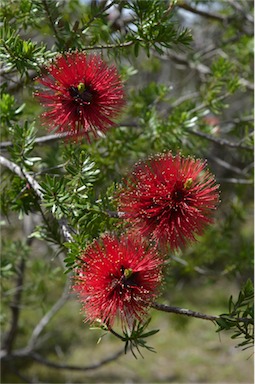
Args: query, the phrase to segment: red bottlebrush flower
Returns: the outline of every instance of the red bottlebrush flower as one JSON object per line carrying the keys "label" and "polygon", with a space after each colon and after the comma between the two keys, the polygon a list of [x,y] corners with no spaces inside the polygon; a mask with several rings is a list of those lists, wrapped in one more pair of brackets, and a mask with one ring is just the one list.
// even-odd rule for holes
{"label": "red bottlebrush flower", "polygon": [[97,55],[87,55],[82,52],[73,52],[58,56],[46,69],[46,73],[37,80],[47,88],[45,91],[37,91],[35,94],[48,109],[42,116],[51,129],[55,128],[58,133],[64,132],[71,136],[85,135],[89,140],[89,132],[93,133],[96,138],[98,131],[106,132],[109,127],[113,125],[112,119],[116,117],[120,112],[124,104],[124,93],[120,78],[115,67],[109,66]]}
{"label": "red bottlebrush flower", "polygon": [[162,278],[162,271],[163,259],[157,255],[156,251],[148,248],[142,243],[130,235],[124,236],[119,240],[106,234],[101,240],[94,241],[84,252],[81,257],[84,263],[80,266],[76,279],[76,283],[73,288],[78,293],[86,314],[86,321],[93,322],[99,320],[111,328],[117,315],[120,318],[122,326],[126,325],[130,327],[135,319],[141,320],[147,313],[149,306],[154,300],[158,293],[158,289]]}
{"label": "red bottlebrush flower", "polygon": [[166,153],[151,158],[146,162],[141,162],[136,165],[133,172],[124,183],[125,185],[118,195],[119,203],[119,210],[123,212],[125,217],[133,226],[134,230],[138,229],[143,236],[148,236],[158,244],[165,246],[168,243],[173,250],[184,245],[189,241],[195,240],[194,234],[201,235],[206,224],[212,221],[210,217],[212,212],[216,207],[219,200],[218,185],[215,185],[215,180],[213,176],[209,171],[205,170],[206,162],[189,157],[185,158],[179,155],[174,156],[170,153]]}

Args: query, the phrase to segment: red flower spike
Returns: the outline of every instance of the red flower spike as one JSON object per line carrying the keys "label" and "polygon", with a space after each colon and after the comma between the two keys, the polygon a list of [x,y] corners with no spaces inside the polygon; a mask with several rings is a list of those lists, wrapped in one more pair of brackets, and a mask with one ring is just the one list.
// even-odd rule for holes
{"label": "red flower spike", "polygon": [[170,153],[165,153],[151,158],[146,162],[137,163],[133,172],[124,183],[124,187],[118,195],[119,205],[119,211],[123,212],[126,219],[132,224],[134,231],[140,230],[141,235],[152,238],[157,244],[165,245],[169,244],[172,250],[183,246],[189,241],[195,240],[195,234],[202,235],[205,226],[212,221],[211,217],[212,211],[216,209],[219,199],[218,185],[216,185],[214,177],[209,171],[205,170],[206,162],[189,157],[185,158],[179,155],[174,156]]}
{"label": "red flower spike", "polygon": [[35,94],[48,109],[42,116],[52,131],[55,127],[57,133],[65,133],[69,136],[76,137],[84,134],[89,141],[89,131],[96,137],[98,136],[98,131],[105,132],[114,124],[112,119],[116,117],[120,112],[125,103],[124,98],[124,93],[120,78],[115,67],[109,66],[97,55],[87,55],[82,52],[73,52],[63,55],[59,55],[46,69],[47,74],[42,74],[38,81],[47,88],[45,91],[37,91]]}
{"label": "red flower spike", "polygon": [[148,248],[136,238],[126,235],[119,240],[106,234],[101,240],[94,241],[84,252],[81,257],[83,261],[80,266],[74,287],[74,290],[79,293],[80,300],[83,304],[83,308],[86,314],[86,320],[92,323],[99,320],[111,328],[117,315],[120,319],[123,328],[126,325],[131,327],[135,319],[141,321],[146,314],[150,305],[158,295],[158,289],[162,279],[162,272],[163,260],[152,248]]}

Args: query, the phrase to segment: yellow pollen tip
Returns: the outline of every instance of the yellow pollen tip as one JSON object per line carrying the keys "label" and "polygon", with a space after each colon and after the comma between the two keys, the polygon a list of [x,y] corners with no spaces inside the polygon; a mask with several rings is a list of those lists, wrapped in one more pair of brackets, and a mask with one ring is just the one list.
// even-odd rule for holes
{"label": "yellow pollen tip", "polygon": [[84,92],[85,88],[85,84],[83,83],[79,83],[77,87],[78,91],[80,94]]}
{"label": "yellow pollen tip", "polygon": [[184,185],[184,189],[189,190],[191,188],[193,181],[193,179],[192,178],[188,178],[185,182]]}
{"label": "yellow pollen tip", "polygon": [[133,273],[132,269],[128,268],[130,269],[125,269],[124,272],[124,277],[128,279]]}

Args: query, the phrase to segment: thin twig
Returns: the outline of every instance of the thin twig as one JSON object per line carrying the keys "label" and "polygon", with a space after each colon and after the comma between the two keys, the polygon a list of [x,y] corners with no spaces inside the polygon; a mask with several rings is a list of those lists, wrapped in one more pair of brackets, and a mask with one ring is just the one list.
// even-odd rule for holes
{"label": "thin twig", "polygon": [[221,316],[213,315],[208,315],[198,312],[187,309],[182,308],[173,306],[170,306],[162,304],[157,303],[153,303],[152,305],[152,309],[153,308],[160,311],[182,315],[198,318],[206,320],[215,321],[221,318],[219,317]]}
{"label": "thin twig", "polygon": [[108,216],[112,218],[123,218],[125,216],[125,212],[113,211],[107,210],[102,213],[104,213]]}
{"label": "thin twig", "polygon": [[[41,145],[49,143],[47,142],[52,142],[57,141],[61,139],[65,139],[66,137],[70,136],[69,133],[64,132],[64,133],[53,134],[49,135],[42,136],[35,139],[34,142],[35,143]],[[13,147],[13,143],[11,141],[8,141],[0,143],[0,149],[6,149],[12,147]]]}
{"label": "thin twig", "polygon": [[251,115],[247,115],[249,116],[245,116],[240,118],[234,118],[231,120],[224,120],[220,123],[223,125],[232,124],[236,125],[244,123],[254,122],[254,117]]}
{"label": "thin twig", "polygon": [[61,369],[75,371],[84,371],[95,370],[117,359],[125,353],[123,349],[102,360],[90,365],[85,366],[75,365],[63,364],[51,361],[42,357],[39,353],[26,349],[21,349],[12,352],[11,354],[6,354],[5,351],[1,351],[1,356],[0,354],[1,359],[9,361],[14,358],[31,358],[41,364],[53,368],[57,369]]}
{"label": "thin twig", "polygon": [[[26,260],[24,256],[21,259],[17,268],[17,272],[18,274],[15,288],[14,289],[14,294],[13,299],[10,305],[11,313],[10,327],[9,330],[4,337],[3,344],[3,348],[7,354],[11,353],[17,335],[19,318],[20,318],[20,314],[22,294],[24,289],[24,280],[26,264]],[[31,233],[32,228],[30,228],[31,224],[30,218],[28,216],[24,218],[24,230],[26,237],[27,235],[26,244],[27,246],[31,246],[33,239],[28,236]]]}
{"label": "thin twig", "polygon": [[71,230],[68,225],[66,220],[63,218],[59,220],[59,224],[61,228],[63,235],[66,241],[70,243],[73,242],[73,238],[71,234]]}
{"label": "thin twig", "polygon": [[7,362],[9,363],[8,366],[9,370],[21,380],[20,382],[28,383],[29,384],[34,383],[34,381],[30,381],[32,380],[26,376],[22,373],[22,375],[19,370],[19,369],[16,368],[13,364],[13,362]]}
{"label": "thin twig", "polygon": [[[2,156],[0,156],[0,164],[8,168],[9,169],[21,178],[26,179],[31,187],[39,198],[41,201],[43,198],[43,194],[42,190],[43,190],[39,183],[29,174],[27,172],[23,171],[21,167]],[[62,221],[58,221],[66,241],[71,242],[72,240],[72,236],[68,227],[65,220],[63,219]],[[44,216],[42,209],[40,209],[41,213],[45,221],[47,222]],[[39,208],[40,208],[40,205],[38,204]]]}
{"label": "thin twig", "polygon": [[54,20],[53,21],[52,17],[48,4],[46,0],[42,0],[42,3],[46,12],[51,26],[56,38],[60,44],[61,42],[62,44],[62,39],[58,36],[58,32],[56,28]]}
{"label": "thin twig", "polygon": [[[39,198],[42,199],[43,197],[42,188],[38,182],[30,175],[26,172],[21,169],[18,165],[10,161],[2,156],[0,156],[0,164],[3,165],[9,169],[23,179],[25,178],[33,189]],[[61,228],[66,241],[71,242],[73,241],[73,239],[65,219],[62,219],[58,221]],[[119,218],[123,217],[124,213],[120,212],[106,211],[102,211],[102,213],[104,213],[110,217],[114,217]]]}
{"label": "thin twig", "polygon": [[[178,98],[178,99],[171,103],[171,108],[175,108],[182,104],[184,102],[188,100],[193,100],[198,97],[200,96],[199,92],[193,92],[189,93],[186,93]],[[1,145],[0,147],[1,149]]]}
{"label": "thin twig", "polygon": [[83,49],[84,51],[89,50],[96,50],[113,49],[124,48],[132,46],[136,41],[143,41],[143,40],[138,38],[135,40],[133,40],[122,43],[116,44],[101,45],[95,46],[83,47]]}
{"label": "thin twig", "polygon": [[[165,60],[169,61],[169,58],[178,64],[181,64],[185,66],[198,72],[199,74],[204,75],[208,75],[212,73],[210,68],[204,64],[191,61],[187,56],[183,54],[179,54],[171,50],[169,50],[165,56],[159,56],[159,55],[155,53],[156,56],[160,57],[161,60]],[[249,90],[254,91],[254,84],[243,78],[239,78],[239,83],[245,87]]]}
{"label": "thin twig", "polygon": [[25,349],[32,351],[36,346],[37,341],[40,335],[44,329],[53,317],[64,305],[68,300],[70,297],[69,292],[70,288],[70,284],[69,280],[67,280],[63,292],[61,296],[52,307],[41,319],[34,329],[31,336],[26,348]]}
{"label": "thin twig", "polygon": [[122,341],[126,341],[126,338],[122,336],[116,332],[111,328],[109,329],[110,333],[111,333],[116,337],[120,339]]}
{"label": "thin twig", "polygon": [[240,184],[251,185],[253,185],[253,180],[242,179],[232,178],[217,178],[218,181],[222,183]]}
{"label": "thin twig", "polygon": [[110,8],[116,3],[116,0],[114,0],[111,2],[102,9],[90,19],[82,29],[82,31],[89,27],[93,22],[94,20],[100,16]]}
{"label": "thin twig", "polygon": [[184,2],[179,2],[175,5],[178,6],[178,7],[190,12],[207,18],[221,22],[224,22],[228,20],[227,17],[222,16],[219,14],[217,14],[200,10],[197,8],[195,8],[188,4]]}
{"label": "thin twig", "polygon": [[46,359],[41,356],[41,355],[37,353],[33,353],[28,356],[39,363],[55,369],[61,369],[75,371],[85,371],[94,370],[99,368],[119,358],[124,352],[122,348],[121,350],[106,358],[96,363],[90,365],[84,366],[72,365],[57,363],[54,362]]}
{"label": "thin twig", "polygon": [[188,132],[194,135],[204,138],[221,146],[227,146],[233,148],[238,148],[244,150],[253,151],[253,147],[249,146],[245,146],[240,144],[239,142],[235,143],[222,138],[217,138],[213,136],[203,132],[196,130],[189,129]]}
{"label": "thin twig", "polygon": [[254,19],[250,13],[246,12],[245,11],[241,5],[240,4],[240,3],[234,0],[228,0],[229,4],[238,12],[239,15],[241,13],[245,18],[248,21],[253,24],[254,23]]}
{"label": "thin twig", "polygon": [[[217,138],[210,135],[197,130],[189,130],[190,133],[197,135],[206,139],[214,142],[220,145],[225,145],[230,147],[253,151],[253,148],[249,146],[245,146],[241,145],[242,139],[240,142],[236,143],[231,142],[225,139]],[[34,140],[34,143],[40,145],[47,144],[67,137],[69,135],[66,133],[59,134],[53,134],[39,137]],[[13,146],[13,142],[8,141],[0,143],[0,149],[4,150],[9,148]],[[237,124],[243,122],[252,121],[251,117],[247,117],[247,119],[234,119],[233,122]],[[187,99],[186,95],[185,97],[179,99],[170,106],[175,107],[179,105],[183,101]],[[195,113],[196,111],[201,109],[206,106],[202,103],[200,106],[193,109],[190,113]],[[133,123],[131,124],[123,124],[123,126],[137,126]],[[189,96],[195,97],[196,94],[192,94]],[[221,98],[222,100],[225,96]]]}
{"label": "thin twig", "polygon": [[27,180],[27,181],[38,197],[41,199],[43,198],[42,188],[36,180],[28,173],[24,171],[23,171],[21,167],[2,156],[0,156],[0,164],[6,167],[21,178]]}
{"label": "thin twig", "polygon": [[214,155],[207,154],[206,157],[212,161],[216,163],[220,166],[226,169],[236,173],[243,176],[245,175],[245,172],[241,169],[233,165],[218,157]]}
{"label": "thin twig", "polygon": [[6,350],[7,354],[11,353],[16,336],[18,328],[18,323],[20,315],[20,304],[21,298],[23,291],[23,287],[25,268],[26,263],[24,257],[21,258],[18,268],[18,275],[16,284],[16,288],[12,303],[10,305],[11,312],[12,312],[10,328],[5,337],[3,345],[4,345],[3,349]]}
{"label": "thin twig", "polygon": [[[213,321],[213,322],[218,320],[222,317],[218,315],[209,315],[205,314],[195,311],[179,307],[164,305],[166,304],[153,303],[151,307],[157,310],[170,313],[174,313],[179,315],[183,315],[191,317],[198,318],[206,320]],[[251,318],[236,318],[235,321],[239,322],[250,323],[252,324],[253,322]]]}

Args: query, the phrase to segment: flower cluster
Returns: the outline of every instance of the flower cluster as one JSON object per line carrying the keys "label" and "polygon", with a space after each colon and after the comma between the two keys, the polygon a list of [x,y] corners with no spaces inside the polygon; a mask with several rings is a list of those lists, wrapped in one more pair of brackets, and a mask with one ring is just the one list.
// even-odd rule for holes
{"label": "flower cluster", "polygon": [[[111,329],[117,316],[119,317],[123,328],[127,326],[131,328],[135,319],[142,321],[158,294],[162,281],[163,257],[158,254],[160,248],[163,252],[168,245],[172,251],[182,247],[202,234],[206,225],[212,221],[212,213],[219,203],[219,192],[214,177],[206,168],[206,162],[190,157],[186,158],[180,155],[174,156],[170,152],[157,155],[135,165],[133,172],[129,174],[123,182],[123,186],[117,194],[118,206],[121,215],[130,226],[129,232],[119,238],[107,235],[89,245],[81,254],[73,289],[78,293],[86,315],[86,321],[92,323],[98,320]],[[46,87],[46,91],[38,91],[36,94],[47,108],[43,116],[51,129],[55,128],[57,132],[63,132],[72,137],[83,135],[89,140],[91,132],[96,138],[98,131],[106,132],[113,123],[113,119],[120,113],[124,103],[124,91],[115,66],[108,66],[98,55],[87,55],[81,51],[58,56],[46,69],[45,73],[39,78],[39,82]]]}
{"label": "flower cluster", "polygon": [[86,314],[86,320],[92,322],[98,319],[107,325],[108,329],[112,327],[116,314],[121,320],[122,326],[127,325],[131,326],[135,318],[141,321],[154,299],[156,298],[162,277],[162,258],[159,257],[155,250],[146,247],[146,245],[136,238],[132,236],[123,236],[119,239],[106,235],[100,240],[96,240],[85,250],[81,256],[81,262],[76,279],[74,290],[79,293],[81,302],[83,303]]}
{"label": "flower cluster", "polygon": [[118,197],[119,201],[119,210],[124,212],[126,219],[131,223],[134,230],[140,232],[142,236],[148,236],[157,243],[164,245],[168,244],[173,249],[183,246],[190,240],[195,240],[195,234],[201,235],[206,224],[211,223],[211,212],[215,210],[219,200],[218,185],[215,184],[215,180],[213,176],[209,171],[205,169],[206,163],[198,159],[194,159],[190,157],[186,158],[179,155],[173,157],[172,153],[165,153],[151,158],[147,161],[138,163],[129,177],[124,182],[124,187],[120,192]]}
{"label": "flower cluster", "polygon": [[87,55],[79,51],[63,55],[59,55],[45,70],[46,73],[41,76],[38,80],[46,89],[34,93],[48,109],[42,116],[51,130],[55,128],[58,133],[66,132],[68,136],[86,136],[88,140],[90,131],[96,137],[99,131],[106,132],[113,124],[113,120],[120,112],[125,102],[123,87],[115,66],[109,66],[97,55]]}

